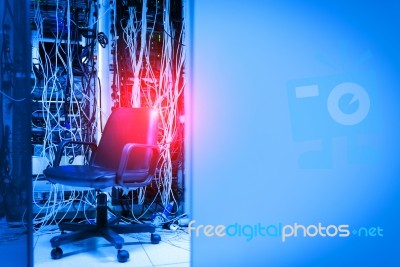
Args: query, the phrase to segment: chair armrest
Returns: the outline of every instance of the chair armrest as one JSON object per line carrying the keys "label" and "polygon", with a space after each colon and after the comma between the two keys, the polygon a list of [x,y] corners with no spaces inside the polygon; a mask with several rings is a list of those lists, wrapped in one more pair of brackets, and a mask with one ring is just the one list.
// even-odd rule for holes
{"label": "chair armrest", "polygon": [[[92,160],[93,156],[97,149],[97,144],[92,142],[77,141],[71,140],[65,140],[58,144],[56,153],[55,158],[53,162],[53,167],[55,166],[59,166],[59,165],[61,161],[62,154],[64,150],[65,146],[66,146],[69,144],[77,144],[86,145],[90,147],[93,153],[91,157]],[[90,161],[91,164],[91,160]]]}
{"label": "chair armrest", "polygon": [[135,186],[139,187],[147,185],[150,182],[154,175],[159,157],[159,149],[158,145],[137,144],[135,143],[129,143],[124,145],[122,152],[120,163],[118,168],[116,177],[117,181],[116,182],[120,185],[124,185],[124,175],[129,158],[130,155],[134,149],[141,148],[148,148],[152,150],[153,151],[152,158],[150,164],[148,173],[148,177],[142,182],[138,182]]}

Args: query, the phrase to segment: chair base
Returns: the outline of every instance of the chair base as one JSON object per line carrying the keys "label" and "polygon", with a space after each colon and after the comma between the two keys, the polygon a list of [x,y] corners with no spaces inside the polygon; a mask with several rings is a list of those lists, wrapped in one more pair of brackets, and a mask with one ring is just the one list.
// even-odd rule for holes
{"label": "chair base", "polygon": [[[104,193],[98,193],[96,202],[97,206],[96,224],[85,224],[65,222],[59,224],[59,229],[63,232],[59,235],[51,238],[50,242],[53,248],[51,255],[53,259],[58,259],[62,257],[62,251],[60,248],[61,245],[86,239],[94,237],[103,237],[113,245],[118,250],[118,260],[121,262],[125,262],[129,256],[129,252],[120,249],[124,246],[124,239],[118,234],[137,233],[144,233],[146,232],[151,233],[151,242],[155,244],[159,243],[161,239],[159,235],[153,234],[156,227],[152,224],[116,224],[116,220],[110,221],[107,220],[107,195]],[[72,231],[66,234],[64,231]]]}

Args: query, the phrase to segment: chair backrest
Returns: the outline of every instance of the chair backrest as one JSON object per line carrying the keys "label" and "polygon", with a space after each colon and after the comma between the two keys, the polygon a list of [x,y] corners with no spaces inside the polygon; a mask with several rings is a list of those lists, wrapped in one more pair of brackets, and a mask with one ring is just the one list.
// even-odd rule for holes
{"label": "chair backrest", "polygon": [[[109,169],[117,169],[119,165],[122,151],[125,144],[132,143],[155,145],[157,144],[158,126],[158,114],[153,108],[118,108],[112,112],[106,123],[105,127],[96,152],[93,159],[93,165]],[[132,153],[127,166],[128,169],[148,169],[150,162],[152,153],[150,150],[140,149]]]}

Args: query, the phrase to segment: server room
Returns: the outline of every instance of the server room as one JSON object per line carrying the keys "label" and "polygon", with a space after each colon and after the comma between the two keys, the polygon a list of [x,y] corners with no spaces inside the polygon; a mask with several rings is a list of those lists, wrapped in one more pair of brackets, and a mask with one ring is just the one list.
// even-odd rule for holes
{"label": "server room", "polygon": [[0,31],[1,63],[0,104],[2,108],[0,119],[0,163],[1,167],[0,196],[0,266],[8,267],[35,266],[119,266],[122,262],[133,266],[170,266],[181,267],[190,265],[190,240],[187,230],[189,218],[185,173],[185,98],[187,65],[186,3],[182,0],[5,0],[0,3],[1,20]]}
{"label": "server room", "polygon": [[399,266],[400,150],[400,72],[400,1],[324,0],[246,0],[0,0],[0,267],[48,267],[61,266],[204,267],[236,266],[265,267],[395,267]]}

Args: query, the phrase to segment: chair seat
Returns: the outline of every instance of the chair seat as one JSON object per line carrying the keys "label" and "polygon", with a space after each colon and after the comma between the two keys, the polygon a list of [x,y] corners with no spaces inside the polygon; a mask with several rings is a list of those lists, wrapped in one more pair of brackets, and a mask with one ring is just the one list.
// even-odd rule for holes
{"label": "chair seat", "polygon": [[96,189],[102,189],[116,185],[115,184],[116,174],[115,170],[110,170],[103,168],[95,166],[81,165],[66,165],[64,166],[59,166],[51,168],[44,170],[44,174],[49,181],[53,183],[58,183],[71,186],[82,187],[90,187]]}
{"label": "chair seat", "polygon": [[[46,179],[53,183],[57,183],[66,185],[70,186],[81,187],[89,187],[97,190],[106,188],[111,187],[116,185],[116,171],[96,166],[82,165],[64,165],[46,169],[44,172]],[[148,173],[148,169],[139,169],[132,171],[127,171],[129,178],[129,182],[140,182],[144,181]]]}

